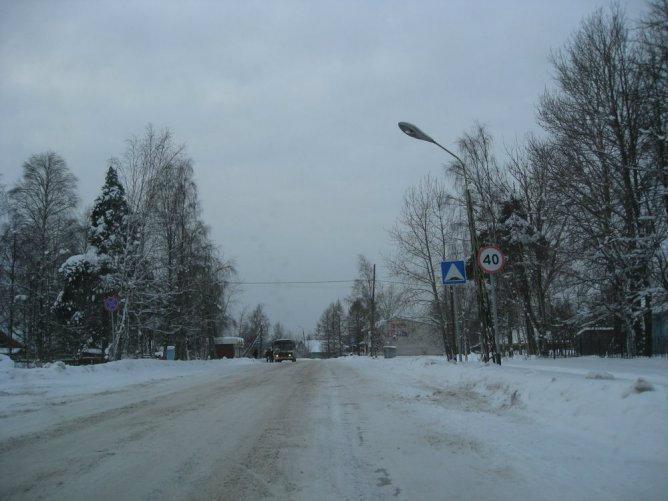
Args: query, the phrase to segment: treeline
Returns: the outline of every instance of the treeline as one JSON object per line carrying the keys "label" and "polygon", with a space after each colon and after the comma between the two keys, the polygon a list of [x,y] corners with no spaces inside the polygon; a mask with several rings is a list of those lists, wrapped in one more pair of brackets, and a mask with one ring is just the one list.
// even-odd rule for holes
{"label": "treeline", "polygon": [[379,324],[392,319],[406,310],[408,303],[404,293],[391,284],[383,283],[376,278],[375,266],[365,256],[361,255],[358,258],[358,273],[350,292],[346,298],[332,302],[322,313],[317,323],[314,333],[316,338],[322,341],[323,353],[329,357],[342,355],[348,353],[377,354],[383,346],[383,337],[382,330],[378,328]]}
{"label": "treeline", "polygon": [[[407,191],[400,216],[390,235],[396,251],[389,264],[395,276],[408,283],[410,294],[443,336],[447,351],[461,350],[460,340],[455,337],[453,317],[461,321],[470,343],[481,343],[484,351],[511,350],[519,345],[531,354],[570,348],[574,333],[583,326],[612,326],[624,336],[623,347],[613,347],[630,356],[652,354],[652,310],[665,305],[667,285],[668,175],[666,148],[668,45],[668,1],[652,3],[648,17],[635,24],[628,23],[620,9],[600,10],[587,19],[563,49],[552,55],[555,84],[538,100],[538,121],[544,132],[508,149],[502,160],[494,156],[493,139],[485,127],[478,125],[458,139],[458,156],[463,162],[453,161],[442,180],[428,177]],[[461,189],[469,187],[478,244],[497,244],[507,256],[507,266],[495,283],[498,300],[498,332],[494,332],[490,304],[492,282],[487,279],[480,299],[474,286],[445,290],[440,285],[438,261],[467,256],[470,277],[477,262],[470,246],[468,221]]]}
{"label": "treeline", "polygon": [[[610,351],[632,356],[652,354],[652,312],[666,306],[668,282],[668,167],[666,163],[666,133],[668,93],[668,0],[652,3],[645,19],[630,23],[618,7],[598,11],[585,20],[563,49],[551,55],[555,82],[538,101],[538,122],[544,132],[506,149],[502,159],[496,156],[492,136],[484,126],[478,125],[457,140],[459,161],[452,161],[441,178],[428,176],[406,191],[399,217],[390,233],[394,251],[387,263],[396,281],[404,284],[400,295],[414,315],[432,324],[448,355],[476,348],[487,358],[495,351],[510,353],[518,349],[531,354],[570,352],[576,331],[587,326],[610,326],[622,335],[621,346],[610,346]],[[478,247],[487,243],[499,246],[507,257],[506,267],[493,284],[486,275],[480,291],[473,285],[442,287],[439,261],[466,258],[470,280],[474,275],[477,249],[472,248],[470,233],[472,225]],[[318,329],[336,349],[342,307],[334,302],[322,316]],[[499,329],[494,329],[490,298],[496,292]],[[466,212],[466,188],[470,195],[471,221]],[[349,300],[348,325],[355,318]],[[378,332],[367,320],[369,332]]]}
{"label": "treeline", "polygon": [[261,357],[266,349],[270,348],[273,341],[279,339],[298,339],[299,336],[288,330],[278,321],[272,324],[265,310],[265,306],[261,303],[257,305],[248,313],[245,308],[242,308],[238,320],[235,320],[231,326],[237,329],[238,336],[243,338],[249,356],[256,354]]}
{"label": "treeline", "polygon": [[[2,189],[0,251],[0,326],[4,332],[21,343],[23,358],[38,361],[75,357],[85,351],[106,351],[111,360],[127,356],[148,356],[168,345],[175,346],[177,358],[206,357],[213,348],[212,339],[230,323],[229,304],[232,290],[228,281],[235,271],[211,240],[207,226],[202,221],[192,162],[167,130],[158,132],[149,126],[142,136],[130,138],[124,156],[110,160],[103,186],[91,209],[82,216],[78,213],[77,179],[69,170],[64,159],[54,152],[35,154],[24,163],[22,176],[8,190]],[[113,315],[102,304],[107,298],[116,298],[117,307]]]}

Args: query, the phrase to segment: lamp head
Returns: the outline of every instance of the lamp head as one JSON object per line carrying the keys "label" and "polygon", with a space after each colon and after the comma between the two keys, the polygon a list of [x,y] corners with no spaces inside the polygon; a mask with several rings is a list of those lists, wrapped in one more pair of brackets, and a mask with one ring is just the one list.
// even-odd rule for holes
{"label": "lamp head", "polygon": [[399,122],[398,125],[402,132],[413,138],[433,143],[436,143],[432,138],[422,131],[416,126],[410,123],[406,122]]}

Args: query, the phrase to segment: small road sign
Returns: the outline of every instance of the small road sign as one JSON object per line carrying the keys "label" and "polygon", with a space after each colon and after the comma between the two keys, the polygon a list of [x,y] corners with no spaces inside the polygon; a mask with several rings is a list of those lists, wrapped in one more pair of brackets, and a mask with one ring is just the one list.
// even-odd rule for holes
{"label": "small road sign", "polygon": [[455,285],[467,283],[465,264],[461,259],[456,261],[442,261],[441,263],[442,281],[443,285]]}
{"label": "small road sign", "polygon": [[492,245],[481,247],[478,253],[478,264],[485,273],[492,274],[498,273],[503,269],[505,262],[505,257],[499,248]]}
{"label": "small road sign", "polygon": [[106,310],[110,312],[115,312],[119,305],[119,298],[116,296],[110,296],[105,298],[103,303]]}

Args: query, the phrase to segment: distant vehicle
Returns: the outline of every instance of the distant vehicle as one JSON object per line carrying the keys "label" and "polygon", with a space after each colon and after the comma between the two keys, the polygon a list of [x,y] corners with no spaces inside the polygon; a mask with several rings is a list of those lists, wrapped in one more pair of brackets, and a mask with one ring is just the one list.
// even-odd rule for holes
{"label": "distant vehicle", "polygon": [[272,345],[273,357],[275,362],[280,362],[284,360],[290,360],[294,363],[296,361],[295,354],[295,342],[290,339],[280,339],[273,341]]}

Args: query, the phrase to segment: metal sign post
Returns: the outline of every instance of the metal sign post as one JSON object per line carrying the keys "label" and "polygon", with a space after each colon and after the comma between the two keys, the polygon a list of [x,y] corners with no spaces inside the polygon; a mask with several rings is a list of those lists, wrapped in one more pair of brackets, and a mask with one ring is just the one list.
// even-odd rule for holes
{"label": "metal sign post", "polygon": [[495,362],[501,365],[501,356],[498,349],[500,345],[500,333],[498,319],[496,287],[496,274],[503,270],[505,263],[505,256],[498,247],[490,245],[479,248],[477,261],[479,266],[485,273],[490,274],[490,281],[491,289],[490,300],[492,312],[492,316],[494,335],[494,348]]}
{"label": "metal sign post", "polygon": [[[413,124],[406,122],[399,122],[398,125],[403,132],[412,138],[432,143],[443,150],[458,161],[461,166],[464,183],[464,189],[466,204],[467,218],[470,238],[471,252],[475,252],[478,248],[478,241],[472,200],[469,188],[469,177],[467,173],[466,165],[461,158],[451,151],[440,144]],[[477,298],[481,328],[480,335],[480,345],[484,360],[488,361],[489,345],[489,337],[487,317],[485,313],[486,294],[480,270],[474,266],[473,270],[477,291]]]}
{"label": "metal sign post", "polygon": [[458,299],[458,295],[454,288],[450,288],[450,294],[452,305],[452,311],[455,329],[455,336],[456,340],[459,345],[458,354],[460,362],[465,360],[468,361],[468,355],[466,351],[463,334],[463,329],[461,325],[462,320],[459,314]]}
{"label": "metal sign post", "polygon": [[[451,285],[461,285],[467,283],[466,267],[464,260],[456,260],[452,261],[441,261],[441,268],[442,283],[444,286]],[[455,332],[455,344],[459,341],[459,353],[461,354],[463,350],[462,336],[461,332],[460,319],[457,319],[457,307],[454,290],[450,288],[450,295],[452,306],[453,323]],[[452,348],[457,349],[456,346]]]}
{"label": "metal sign post", "polygon": [[[492,317],[494,332],[494,336],[496,351],[498,354],[500,343],[500,332],[498,318],[497,300],[496,285],[496,275],[492,274],[490,277],[491,292],[490,296],[490,300],[492,312]],[[500,364],[500,360],[496,363]]]}
{"label": "metal sign post", "polygon": [[[115,352],[116,351],[115,342],[115,336],[116,334],[115,329],[114,314],[118,307],[120,302],[118,297],[114,295],[104,298],[103,303],[105,309],[110,313],[111,325],[111,329],[112,351]],[[110,356],[116,356],[116,353],[110,353]]]}

